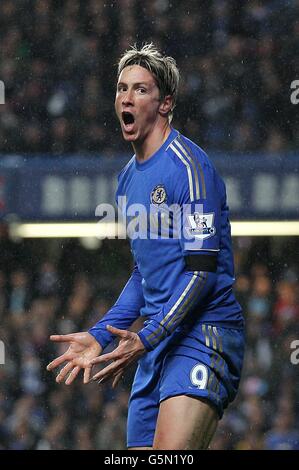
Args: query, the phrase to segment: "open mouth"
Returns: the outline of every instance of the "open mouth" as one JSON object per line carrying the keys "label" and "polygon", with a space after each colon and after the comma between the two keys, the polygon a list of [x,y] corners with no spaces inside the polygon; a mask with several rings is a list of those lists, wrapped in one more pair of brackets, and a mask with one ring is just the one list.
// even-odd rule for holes
{"label": "open mouth", "polygon": [[135,119],[133,115],[129,112],[122,112],[122,117],[123,121],[126,126],[134,123]]}

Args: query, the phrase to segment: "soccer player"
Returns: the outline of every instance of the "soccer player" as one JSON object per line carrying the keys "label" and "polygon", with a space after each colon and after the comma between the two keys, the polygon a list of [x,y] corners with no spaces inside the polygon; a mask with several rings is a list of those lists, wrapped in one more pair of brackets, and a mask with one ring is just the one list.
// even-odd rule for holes
{"label": "soccer player", "polygon": [[[51,336],[52,341],[63,341],[69,343],[69,349],[47,366],[49,370],[67,362],[56,378],[57,382],[72,383],[80,370],[84,368],[84,383],[89,382],[93,364],[110,362],[92,378],[100,383],[112,378],[114,387],[129,364],[139,359],[129,403],[127,437],[127,447],[135,449],[207,449],[224,410],[236,395],[243,361],[244,343],[242,311],[232,292],[234,278],[230,228],[224,183],[203,150],[172,127],[171,122],[178,91],[179,73],[174,60],[161,54],[151,43],[139,48],[133,47],[123,55],[119,62],[115,107],[124,139],[132,144],[135,154],[120,174],[117,195],[126,198],[124,207],[131,236],[130,242],[135,265],[132,274],[115,304],[98,323],[87,332]],[[137,224],[136,207],[146,208],[146,223],[155,219],[157,224]],[[129,326],[141,315],[147,319],[139,333],[128,331]],[[102,354],[103,349],[116,337],[120,339],[118,346],[110,353]]]}

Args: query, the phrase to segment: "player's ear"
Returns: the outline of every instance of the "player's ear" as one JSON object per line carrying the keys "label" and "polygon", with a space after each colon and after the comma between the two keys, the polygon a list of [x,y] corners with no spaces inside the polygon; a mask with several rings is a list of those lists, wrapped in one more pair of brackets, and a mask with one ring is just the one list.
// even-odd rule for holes
{"label": "player's ear", "polygon": [[172,109],[173,105],[173,99],[171,95],[168,95],[164,97],[160,104],[159,109],[160,114],[164,117],[167,117],[169,113]]}

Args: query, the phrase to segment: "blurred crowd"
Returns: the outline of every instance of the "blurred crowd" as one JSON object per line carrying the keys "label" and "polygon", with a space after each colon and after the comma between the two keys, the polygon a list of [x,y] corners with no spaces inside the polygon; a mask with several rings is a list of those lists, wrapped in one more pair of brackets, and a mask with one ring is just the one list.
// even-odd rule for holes
{"label": "blurred crowd", "polygon": [[55,155],[70,153],[92,153],[113,156],[128,149],[122,142],[113,107],[116,78],[116,64],[120,55],[132,44],[151,40],[166,53],[175,57],[182,74],[179,101],[173,125],[204,147],[237,152],[252,152],[257,151],[277,153],[299,148],[298,115],[295,105],[290,102],[291,82],[299,77],[298,47],[299,35],[299,0],[249,0],[245,2],[230,0],[110,0],[0,0],[0,78],[5,84],[6,104],[0,106],[0,153],[48,153]]}
{"label": "blurred crowd", "polygon": [[[78,240],[26,242],[12,242],[3,233],[0,237],[0,338],[5,345],[5,364],[0,366],[0,449],[125,449],[127,405],[134,369],[129,370],[120,386],[113,391],[110,383],[99,386],[95,384],[82,385],[80,380],[69,386],[55,383],[55,373],[46,372],[46,364],[64,351],[65,346],[49,342],[49,334],[84,331],[96,322],[116,299],[132,268],[129,248],[126,241],[115,240],[105,241],[96,250],[85,249]],[[298,362],[299,353],[291,349],[291,343],[299,338],[299,313],[298,280],[299,251],[296,239],[283,239],[278,243],[271,239],[260,241],[248,238],[234,239],[235,262],[237,274],[236,294],[243,307],[246,320],[247,344],[244,370],[237,399],[226,411],[211,445],[211,449],[299,449],[299,365],[290,360],[293,351]],[[132,329],[141,328],[137,323]]]}

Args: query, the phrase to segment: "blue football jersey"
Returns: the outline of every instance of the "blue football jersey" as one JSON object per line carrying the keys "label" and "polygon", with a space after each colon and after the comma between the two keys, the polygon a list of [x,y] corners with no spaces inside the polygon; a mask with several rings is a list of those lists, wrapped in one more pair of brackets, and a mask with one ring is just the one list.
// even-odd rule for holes
{"label": "blue football jersey", "polygon": [[124,318],[118,322],[121,315],[125,316],[126,307],[129,311],[128,322],[140,314],[147,317],[144,328],[139,332],[139,336],[148,350],[153,349],[179,326],[190,319],[205,323],[238,328],[243,326],[242,309],[233,295],[234,270],[228,207],[224,183],[206,154],[201,148],[173,128],[167,139],[157,152],[142,164],[134,156],[120,173],[116,197],[125,220],[135,264],[133,274],[117,302],[108,314],[89,331],[103,344],[110,338],[104,330],[105,324],[113,324],[119,327],[124,326]]}

